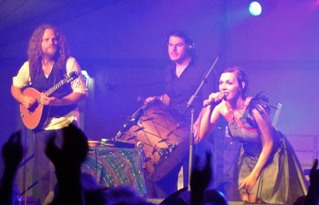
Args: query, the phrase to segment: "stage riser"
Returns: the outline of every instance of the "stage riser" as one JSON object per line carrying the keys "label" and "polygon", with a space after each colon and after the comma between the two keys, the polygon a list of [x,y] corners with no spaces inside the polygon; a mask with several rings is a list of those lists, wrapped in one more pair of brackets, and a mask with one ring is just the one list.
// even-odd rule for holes
{"label": "stage riser", "polygon": [[[254,203],[246,203],[239,201],[230,201],[229,200],[228,205],[260,205],[262,204]],[[280,205],[278,204],[268,204],[271,205]],[[282,205],[291,205],[289,204],[279,204]]]}
{"label": "stage riser", "polygon": [[[239,201],[228,201],[228,205],[260,205],[262,204],[252,203],[246,203]],[[154,204],[159,204],[165,199],[148,199],[148,201]],[[282,205],[291,205],[289,204],[279,204]],[[280,205],[278,204],[270,204],[273,205]]]}

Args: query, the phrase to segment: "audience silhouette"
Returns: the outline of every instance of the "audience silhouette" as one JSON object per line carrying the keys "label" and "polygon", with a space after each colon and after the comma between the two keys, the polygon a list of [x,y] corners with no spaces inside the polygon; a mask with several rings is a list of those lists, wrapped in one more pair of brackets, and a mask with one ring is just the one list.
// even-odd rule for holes
{"label": "audience silhouette", "polygon": [[24,151],[21,141],[21,132],[19,131],[14,133],[13,133],[9,138],[7,142],[3,145],[2,150],[2,155],[4,163],[4,170],[1,182],[0,189],[0,204],[3,205],[11,205],[15,203],[16,195],[15,197],[14,188],[14,184],[16,173],[20,163],[23,159]]}
{"label": "audience silhouette", "polygon": [[81,182],[81,164],[85,161],[88,150],[88,146],[87,139],[84,133],[78,128],[75,125],[71,124],[69,126],[62,129],[62,131],[57,131],[49,137],[45,151],[46,155],[53,164],[55,168],[55,171],[57,179],[57,191],[51,204],[53,205],[56,204],[60,205],[67,204],[75,204],[80,205],[85,204],[84,196],[82,187]]}
{"label": "audience silhouette", "polygon": [[[85,173],[81,173],[81,165],[86,158],[88,147],[87,138],[82,130],[72,124],[49,136],[45,153],[50,160],[54,164],[57,178],[57,184],[54,196],[50,205],[122,205],[152,205],[152,203],[141,197],[130,187],[124,187],[109,188],[99,185],[93,177]],[[198,167],[199,161],[199,157],[195,155],[194,168],[191,174],[191,178],[190,185],[191,191],[187,193],[187,187],[179,190],[160,203],[163,205],[188,205],[210,205],[227,205],[228,203],[222,193],[216,190],[207,190],[212,177],[212,168],[210,163],[211,154],[207,152],[205,165],[202,169]],[[4,169],[0,187],[0,205],[11,205],[15,204],[16,200],[14,185],[17,170],[23,158],[24,152],[23,146],[21,142],[21,132],[19,131],[12,134],[2,148],[2,155],[4,163]],[[299,198],[293,205],[317,205],[319,201],[319,177],[318,160],[316,159],[310,171],[310,184],[307,195]]]}
{"label": "audience silhouette", "polygon": [[299,197],[294,204],[295,205],[318,205],[319,199],[319,170],[317,169],[318,165],[318,159],[315,159],[314,163],[310,171],[310,176],[309,174],[310,180],[310,185],[308,189],[308,192],[306,196]]}
{"label": "audience silhouette", "polygon": [[318,165],[318,160],[317,158],[314,162],[313,166],[310,172],[310,186],[309,186],[307,195],[305,201],[304,205],[317,205],[319,201],[319,170],[317,169]]}
{"label": "audience silhouette", "polygon": [[211,153],[207,151],[206,155],[205,164],[203,168],[200,167],[200,157],[197,155],[195,155],[194,162],[194,168],[192,169],[190,185],[190,191],[191,192],[187,191],[187,187],[179,190],[174,193],[165,199],[160,205],[189,205],[187,204],[194,205],[226,205],[228,204],[226,199],[222,193],[214,189],[208,189],[210,183],[212,179],[212,169],[210,161],[211,161]]}

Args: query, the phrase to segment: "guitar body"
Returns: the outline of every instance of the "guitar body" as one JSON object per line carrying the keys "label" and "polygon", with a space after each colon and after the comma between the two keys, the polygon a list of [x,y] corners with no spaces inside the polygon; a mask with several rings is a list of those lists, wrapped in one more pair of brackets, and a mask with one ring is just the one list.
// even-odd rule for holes
{"label": "guitar body", "polygon": [[[46,121],[46,115],[47,117],[45,110],[46,110],[44,105],[39,103],[35,103],[31,108],[27,108],[24,106],[20,104],[20,115],[23,122],[26,127],[30,129],[36,129]],[[23,94],[34,98],[38,100],[40,97],[41,93],[35,89],[33,88],[26,88],[23,92]]]}
{"label": "guitar body", "polygon": [[[31,108],[27,108],[24,106],[20,104],[20,115],[25,126],[30,129],[35,129],[39,127],[45,123],[48,117],[49,106],[45,106],[45,105],[39,103],[39,101],[41,94],[40,92],[33,88],[29,87],[29,88],[24,89],[23,94],[34,98],[37,99],[37,103],[34,104]],[[80,74],[81,73],[76,72],[72,71],[74,72],[69,73],[65,78],[61,80],[52,87],[45,92],[43,93],[47,96],[49,96],[58,89],[62,86],[67,83],[69,83],[76,79]]]}

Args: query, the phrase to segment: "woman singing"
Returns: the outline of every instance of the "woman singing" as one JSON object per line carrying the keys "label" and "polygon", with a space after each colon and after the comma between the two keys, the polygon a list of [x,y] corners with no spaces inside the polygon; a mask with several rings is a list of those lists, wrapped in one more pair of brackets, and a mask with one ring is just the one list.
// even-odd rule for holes
{"label": "woman singing", "polygon": [[233,139],[239,141],[241,145],[238,163],[238,188],[242,201],[254,203],[291,204],[300,196],[306,195],[307,188],[305,178],[300,164],[296,156],[292,147],[285,136],[272,127],[270,115],[269,116],[270,107],[265,97],[259,94],[255,97],[250,96],[246,96],[248,85],[248,79],[244,71],[237,67],[232,67],[224,71],[221,75],[219,81],[219,92],[210,94],[208,99],[204,101],[204,107],[196,123],[198,127],[195,129],[198,136],[197,140],[201,140],[210,134],[217,122],[220,116],[224,117],[228,123],[228,131]]}

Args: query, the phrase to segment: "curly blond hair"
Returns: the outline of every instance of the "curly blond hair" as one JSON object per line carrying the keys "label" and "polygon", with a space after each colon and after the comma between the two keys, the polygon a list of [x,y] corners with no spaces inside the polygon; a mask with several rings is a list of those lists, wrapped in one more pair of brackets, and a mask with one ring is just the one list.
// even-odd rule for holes
{"label": "curly blond hair", "polygon": [[58,48],[56,53],[54,57],[55,65],[56,66],[60,69],[65,69],[66,61],[70,54],[69,49],[67,45],[66,40],[63,34],[55,27],[49,24],[43,24],[36,28],[31,37],[29,41],[28,52],[27,50],[29,64],[30,66],[30,72],[31,76],[36,76],[41,72],[42,66],[42,40],[44,33],[46,29],[51,29],[54,31],[58,41]]}

